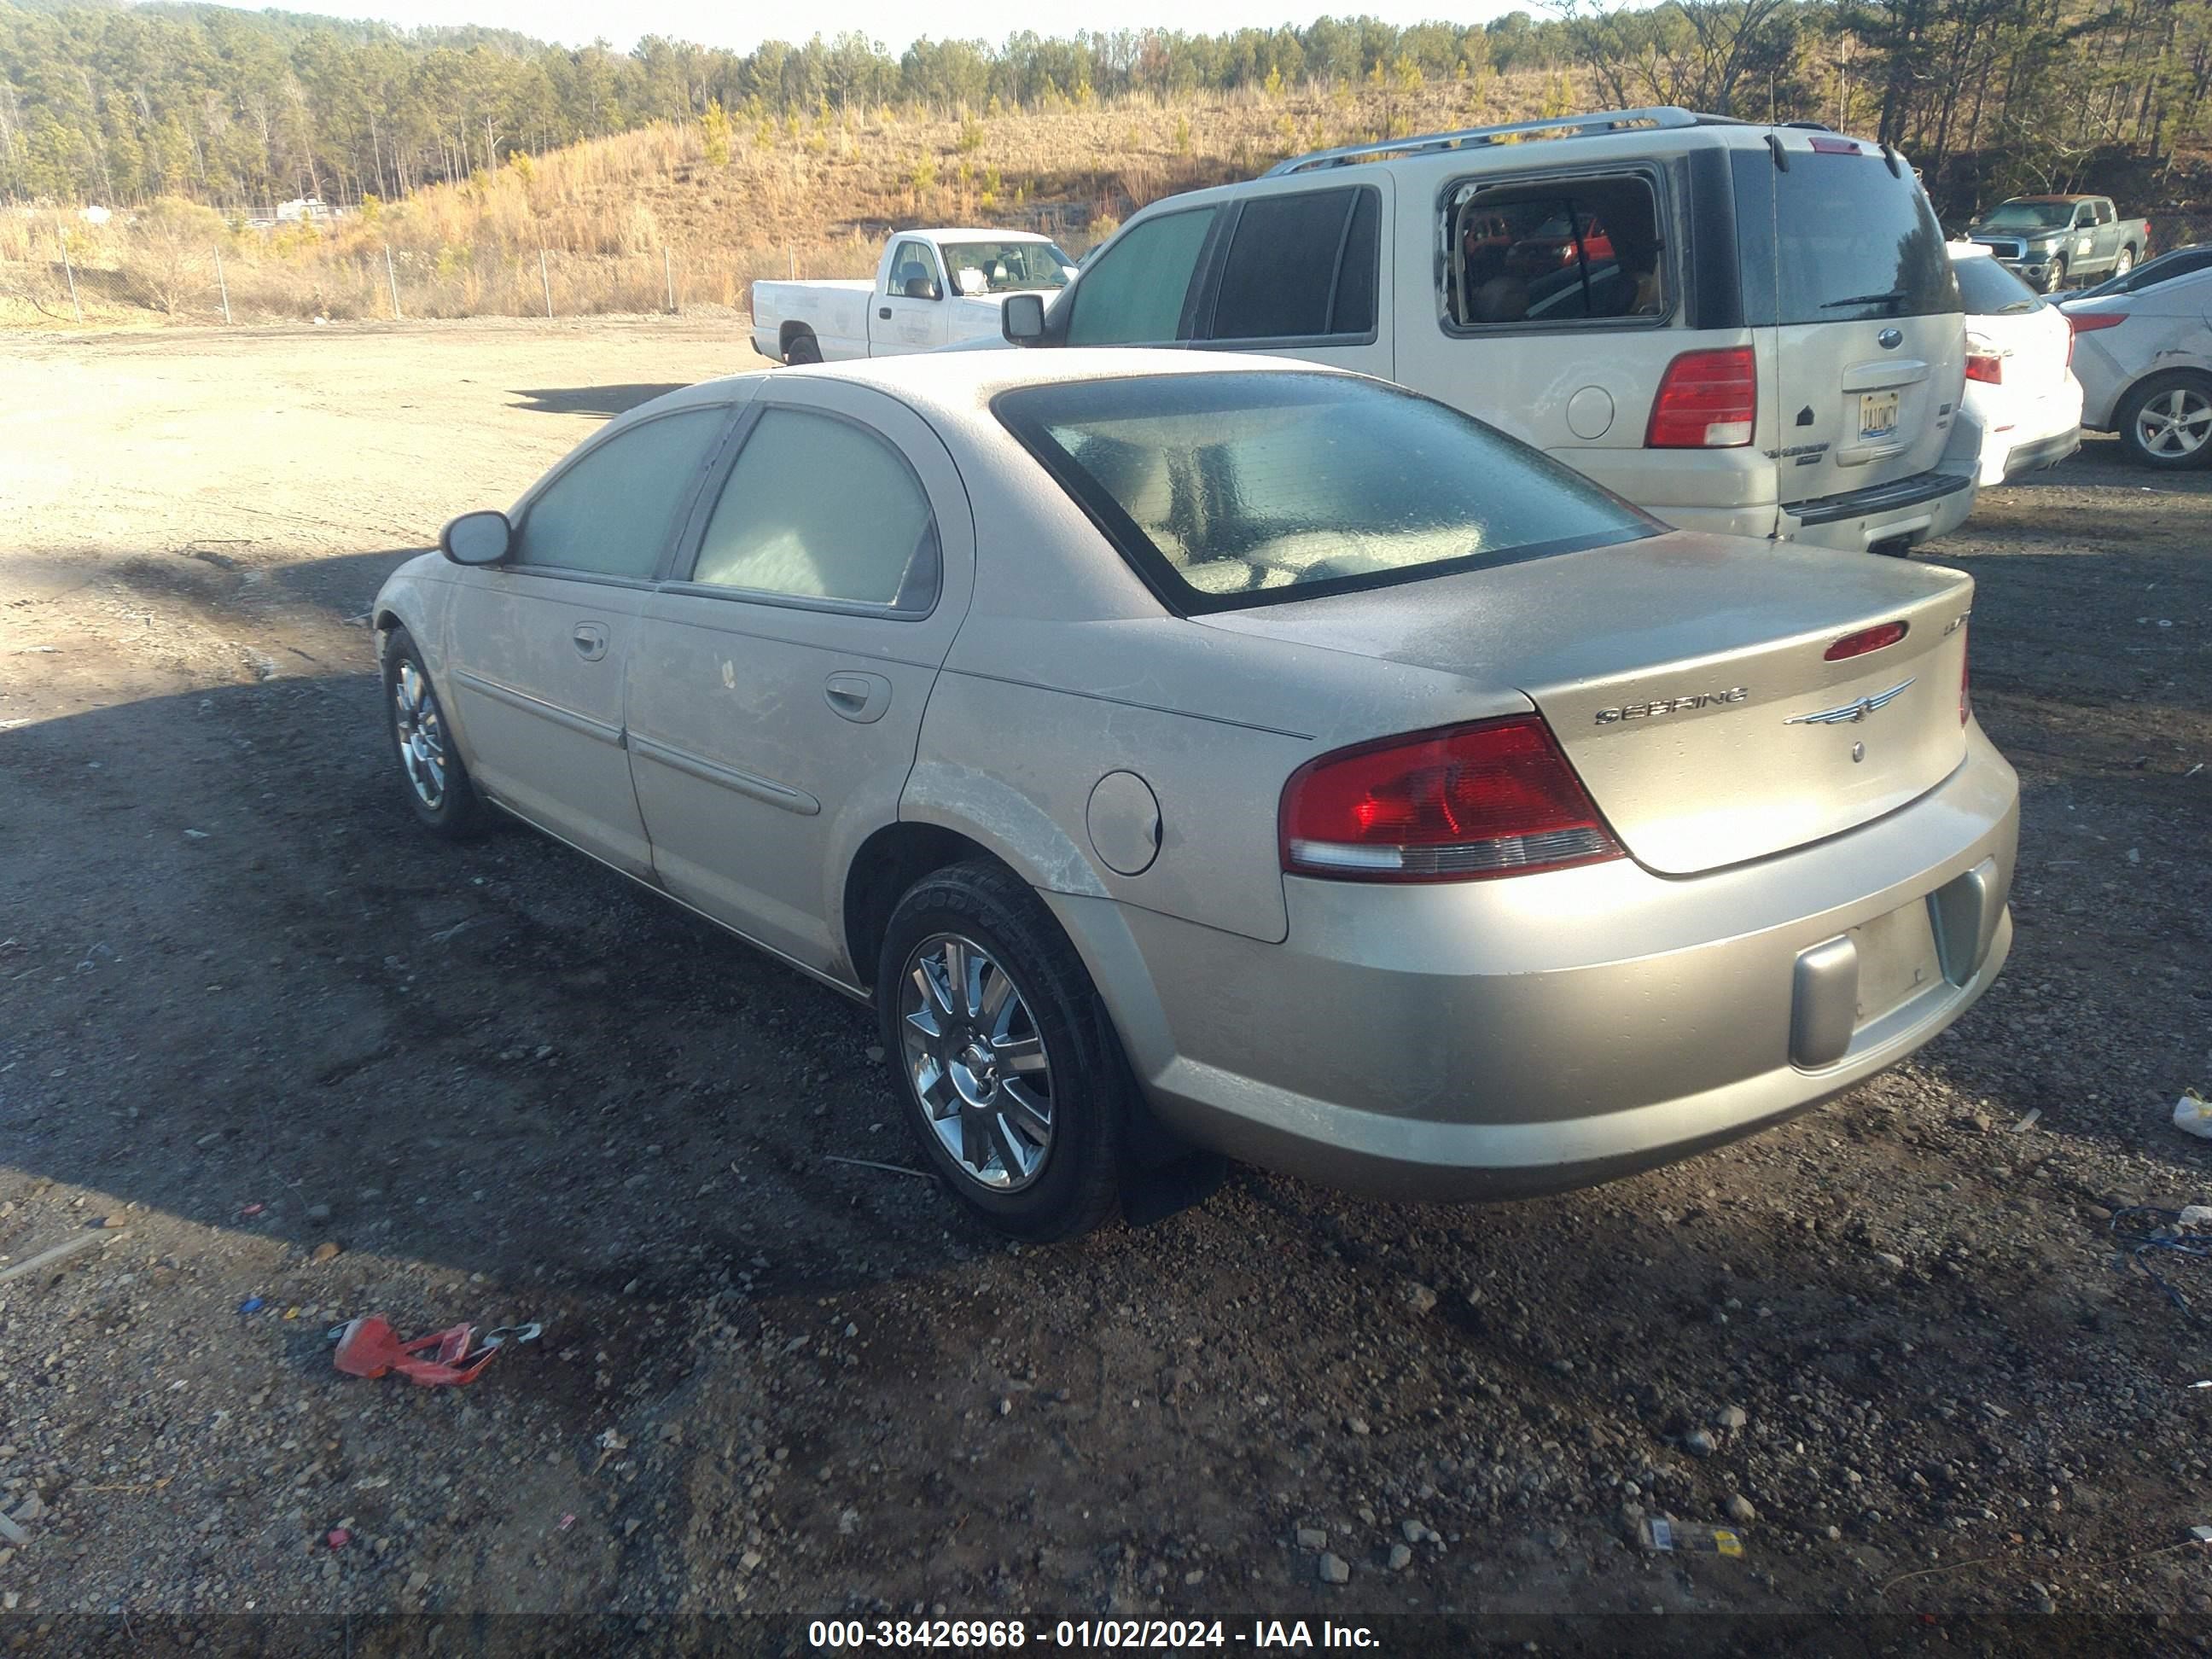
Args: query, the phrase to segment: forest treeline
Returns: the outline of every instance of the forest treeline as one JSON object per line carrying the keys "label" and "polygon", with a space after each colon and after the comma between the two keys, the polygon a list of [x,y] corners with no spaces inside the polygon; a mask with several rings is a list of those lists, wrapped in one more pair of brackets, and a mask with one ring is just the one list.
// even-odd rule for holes
{"label": "forest treeline", "polygon": [[0,200],[137,204],[166,196],[195,198],[234,218],[270,214],[276,201],[307,195],[344,204],[466,178],[510,159],[660,121],[776,125],[890,105],[991,113],[1131,96],[1266,95],[1353,84],[1411,88],[1463,82],[1474,119],[1489,76],[1536,69],[1620,106],[1671,102],[1747,118],[1821,120],[1899,144],[1936,179],[2006,157],[2006,184],[2065,186],[2100,156],[2160,163],[2205,140],[2212,76],[2212,7],[2204,0],[1674,0],[1632,9],[1557,0],[1540,16],[1519,10],[1479,27],[1324,18],[1305,26],[1199,35],[1158,29],[979,41],[922,40],[896,53],[855,33],[738,52],[648,36],[630,51],[555,46],[509,32],[470,27],[398,28],[273,10],[249,13],[210,5],[0,0]]}

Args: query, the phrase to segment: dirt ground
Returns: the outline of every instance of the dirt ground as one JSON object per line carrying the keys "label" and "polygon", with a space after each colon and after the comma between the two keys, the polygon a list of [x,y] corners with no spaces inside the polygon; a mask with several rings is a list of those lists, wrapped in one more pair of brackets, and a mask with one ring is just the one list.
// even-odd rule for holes
{"label": "dirt ground", "polygon": [[[2212,1613],[2205,1434],[2212,1274],[2178,1257],[2161,1269],[2186,1306],[2114,1252],[2112,1209],[2212,1201],[2212,1149],[2168,1122],[2185,1085],[2212,1086],[2212,474],[2149,477],[2099,443],[2038,482],[1992,493],[1937,556],[1976,574],[1975,702],[2026,786],[2014,957],[1985,1002],[1915,1060],[1781,1130],[1687,1164],[1576,1195],[1486,1208],[1388,1207],[1243,1170],[1203,1209],[1042,1252],[986,1237],[925,1182],[829,1158],[908,1158],[865,1013],[548,841],[518,830],[455,850],[416,833],[386,749],[364,611],[384,574],[458,509],[503,503],[599,419],[665,387],[759,362],[735,330],[667,322],[194,331],[11,343],[0,364],[0,1270],[106,1223],[95,1247],[0,1285],[0,1504],[29,1541],[0,1544],[0,1641],[54,1633],[63,1615],[553,1612],[1353,1617],[1437,1612],[2153,1613],[2187,1646]],[[410,1335],[461,1321],[545,1324],[465,1391],[337,1376],[325,1329],[378,1310]],[[1639,1512],[1721,1522],[1735,1505],[1745,1559],[1647,1554],[1632,1541]],[[1307,1528],[1350,1569],[1330,1586]]]}

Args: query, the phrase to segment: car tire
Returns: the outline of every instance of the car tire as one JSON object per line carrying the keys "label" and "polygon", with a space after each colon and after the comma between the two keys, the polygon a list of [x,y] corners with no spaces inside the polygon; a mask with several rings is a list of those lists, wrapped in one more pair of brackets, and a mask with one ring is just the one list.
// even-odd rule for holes
{"label": "car tire", "polygon": [[964,1207],[993,1229],[1029,1243],[1073,1238],[1103,1224],[1117,1207],[1121,1146],[1135,1084],[1088,974],[1065,933],[1029,885],[1000,864],[978,860],[941,868],[915,884],[894,908],[879,955],[876,982],[884,1056],[920,1153]]}
{"label": "car tire", "polygon": [[384,642],[382,678],[387,720],[408,799],[418,821],[434,834],[453,842],[471,839],[488,827],[489,815],[452,738],[443,708],[418,649],[404,626],[392,628]]}
{"label": "car tire", "polygon": [[2134,250],[2129,247],[2123,247],[2116,257],[2112,270],[2110,274],[2112,279],[2122,278],[2130,274],[2136,263]]}
{"label": "car tire", "polygon": [[2063,255],[2053,257],[2047,271],[2045,292],[2056,294],[2065,287],[2068,272],[2068,264]]}
{"label": "car tire", "polygon": [[2114,420],[2124,451],[2136,463],[2168,471],[2203,465],[2212,455],[2212,376],[2191,371],[2174,371],[2148,377],[2129,390],[2116,407]]}
{"label": "car tire", "polygon": [[787,366],[801,366],[823,362],[817,338],[811,331],[803,330],[793,334],[785,347],[784,362]]}

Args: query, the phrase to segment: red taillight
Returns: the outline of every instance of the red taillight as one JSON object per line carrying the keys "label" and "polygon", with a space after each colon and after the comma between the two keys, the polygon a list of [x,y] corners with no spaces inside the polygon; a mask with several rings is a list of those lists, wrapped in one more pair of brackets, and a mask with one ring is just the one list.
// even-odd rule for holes
{"label": "red taillight", "polygon": [[1841,638],[1830,646],[1824,653],[1824,660],[1837,661],[1863,655],[1896,643],[1905,636],[1909,624],[1902,621],[1894,621],[1862,630]]}
{"label": "red taillight", "polygon": [[1751,443],[1756,412],[1757,380],[1753,354],[1749,346],[1689,351],[1675,356],[1664,374],[1648,420],[1644,447],[1652,448],[1742,447]]}
{"label": "red taillight", "polygon": [[1966,360],[1966,376],[1968,380],[1993,384],[2002,384],[2002,357],[1995,354],[1969,353]]}
{"label": "red taillight", "polygon": [[1286,872],[1345,879],[1414,883],[1473,879],[1552,870],[1623,856],[1541,717],[1518,716],[1358,745],[1313,761],[1293,775],[1284,790],[1279,818],[1281,865]]}
{"label": "red taillight", "polygon": [[2072,332],[2075,334],[2112,328],[2126,321],[2130,313],[2119,312],[2096,313],[2067,312],[2065,315]]}
{"label": "red taillight", "polygon": [[1962,726],[1967,723],[1971,716],[1969,678],[1970,637],[1964,634],[1962,625],[1961,653],[1961,674],[1959,706],[1960,720]]}

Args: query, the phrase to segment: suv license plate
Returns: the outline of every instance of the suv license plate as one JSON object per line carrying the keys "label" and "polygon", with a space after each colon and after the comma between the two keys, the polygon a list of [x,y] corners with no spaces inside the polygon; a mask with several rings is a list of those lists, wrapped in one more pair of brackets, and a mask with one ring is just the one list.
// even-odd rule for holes
{"label": "suv license plate", "polygon": [[1896,431],[1900,394],[1894,391],[1861,393],[1860,406],[1860,436],[1863,441],[1891,437]]}

